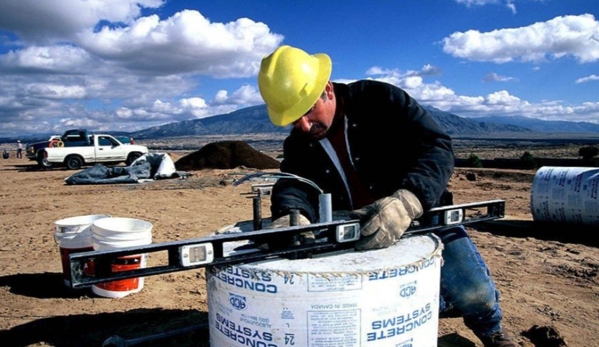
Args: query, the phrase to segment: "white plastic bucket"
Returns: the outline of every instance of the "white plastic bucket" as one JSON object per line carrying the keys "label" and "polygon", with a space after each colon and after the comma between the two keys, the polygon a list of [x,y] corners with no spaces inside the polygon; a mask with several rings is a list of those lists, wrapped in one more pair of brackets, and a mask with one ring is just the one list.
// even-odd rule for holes
{"label": "white plastic bucket", "polygon": [[599,168],[581,167],[556,167],[544,166],[537,171],[533,180],[531,192],[531,213],[535,221],[550,222],[599,226]]}
{"label": "white plastic bucket", "polygon": [[[63,275],[63,279],[65,286],[70,287],[71,281],[71,270],[68,258],[70,254],[80,252],[89,251],[93,250],[91,235],[92,237],[91,227],[94,221],[105,218],[111,218],[110,215],[99,214],[97,215],[86,215],[67,218],[55,221],[55,228],[54,237],[55,241],[59,246],[60,251]],[[86,264],[84,271],[89,271],[90,264]]]}
{"label": "white plastic bucket", "polygon": [[[92,245],[94,250],[108,250],[138,246],[147,245],[152,243],[152,229],[153,225],[149,222],[137,219],[129,218],[112,218],[94,222],[92,226]],[[139,277],[96,284],[92,286],[92,291],[97,295],[110,298],[120,298],[141,291],[144,285],[144,277]],[[143,268],[146,266],[146,254],[140,254],[131,256],[119,257],[116,262],[111,265],[113,272]]]}
{"label": "white plastic bucket", "polygon": [[396,245],[385,249],[362,252],[349,251],[333,255],[298,260],[276,259],[228,267],[209,267],[207,272],[210,342],[211,347],[274,346],[319,347],[338,346],[342,347],[437,346],[439,297],[442,242],[434,234],[403,237]]}

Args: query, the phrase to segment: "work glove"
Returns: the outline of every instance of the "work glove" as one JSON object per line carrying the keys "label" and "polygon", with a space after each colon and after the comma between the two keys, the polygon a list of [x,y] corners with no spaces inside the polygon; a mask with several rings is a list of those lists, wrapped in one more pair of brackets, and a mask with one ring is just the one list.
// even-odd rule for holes
{"label": "work glove", "polygon": [[355,248],[359,250],[364,250],[385,248],[390,246],[397,242],[410,225],[412,220],[421,216],[423,212],[423,208],[417,197],[411,192],[404,189],[400,189],[390,196],[380,199],[369,205],[351,212],[349,217],[360,220],[361,228],[361,237],[356,243]]}

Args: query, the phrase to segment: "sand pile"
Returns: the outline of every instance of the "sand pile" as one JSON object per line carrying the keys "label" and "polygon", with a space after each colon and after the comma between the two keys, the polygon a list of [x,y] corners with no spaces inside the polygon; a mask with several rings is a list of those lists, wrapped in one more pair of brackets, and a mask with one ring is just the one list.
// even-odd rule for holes
{"label": "sand pile", "polygon": [[208,144],[204,146],[199,150],[178,159],[175,163],[176,169],[181,170],[222,169],[232,169],[240,166],[258,169],[278,169],[280,165],[279,161],[271,157],[256,150],[245,142],[241,141],[222,141]]}

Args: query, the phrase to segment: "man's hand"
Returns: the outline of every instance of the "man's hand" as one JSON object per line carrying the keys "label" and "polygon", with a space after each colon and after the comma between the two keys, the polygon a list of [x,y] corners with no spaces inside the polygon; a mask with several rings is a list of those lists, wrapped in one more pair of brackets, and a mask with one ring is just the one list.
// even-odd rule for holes
{"label": "man's hand", "polygon": [[417,197],[409,191],[404,189],[400,189],[392,195],[378,200],[373,203],[362,208],[351,212],[349,217],[359,219],[361,224],[361,237],[354,247],[359,250],[363,250],[385,248],[390,246],[397,242],[409,226],[412,220],[421,216],[423,211],[422,206]]}
{"label": "man's hand", "polygon": [[[290,225],[290,215],[285,215],[272,221],[270,225],[266,228],[269,229],[278,228],[289,227]],[[307,225],[311,224],[309,220],[304,216],[300,213],[298,216],[298,224],[296,225]]]}

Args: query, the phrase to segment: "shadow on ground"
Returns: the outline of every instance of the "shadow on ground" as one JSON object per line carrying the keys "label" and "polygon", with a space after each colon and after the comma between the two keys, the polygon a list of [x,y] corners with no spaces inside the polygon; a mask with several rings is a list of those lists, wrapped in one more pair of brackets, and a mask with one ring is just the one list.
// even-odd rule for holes
{"label": "shadow on ground", "polygon": [[88,291],[76,290],[67,288],[63,283],[63,273],[50,273],[46,272],[38,274],[17,274],[4,276],[0,276],[0,287],[8,287],[10,292],[17,295],[41,299],[72,298],[83,297],[87,296]]}
{"label": "shadow on ground", "polygon": [[[134,340],[150,335],[165,335],[167,332],[198,325],[207,321],[207,313],[194,310],[137,309],[125,312],[82,315],[59,316],[40,319],[14,327],[8,330],[0,331],[0,341],[10,341],[10,347],[23,347],[33,345],[46,345],[58,347],[100,347],[109,338],[116,335],[126,340]],[[208,329],[196,329],[196,330],[178,335],[135,344],[140,346],[153,347],[163,346],[192,347],[209,347]]]}
{"label": "shadow on ground", "polygon": [[[206,312],[193,310],[138,309],[124,312],[61,316],[38,319],[0,332],[0,341],[11,341],[7,346],[16,347],[22,347],[34,345],[46,345],[58,347],[100,347],[110,337],[116,335],[125,339],[135,339],[150,335],[163,334],[167,332],[182,329],[188,330],[184,333],[138,344],[146,347],[157,346],[198,347],[209,346],[207,328],[189,331],[190,327],[205,323],[208,319]],[[91,291],[78,289],[69,289],[63,285],[63,273],[42,273],[40,274],[19,274],[0,277],[0,287],[8,287],[11,293],[22,296],[40,299],[73,298],[87,299]]]}
{"label": "shadow on ground", "polygon": [[[53,171],[69,171],[76,172],[76,171],[67,169],[63,166],[55,166],[43,167],[32,161],[26,162],[19,164],[15,164],[10,166],[6,166],[2,169],[6,171],[27,172]],[[94,165],[93,164],[83,165],[83,168],[89,167]]]}
{"label": "shadow on ground", "polygon": [[[149,347],[210,347],[206,313],[190,310],[141,309],[117,313],[105,313],[93,315],[79,315],[44,318],[15,327],[7,331],[0,331],[0,341],[11,341],[13,347],[24,347],[36,344],[45,344],[57,347],[79,347],[83,346],[94,347],[121,347],[133,345]],[[474,342],[455,333],[438,337],[438,347],[475,347]],[[115,338],[125,343],[122,345],[109,343]],[[154,339],[145,339],[149,336],[159,337]],[[184,331],[176,335],[176,331]]]}
{"label": "shadow on ground", "polygon": [[493,221],[476,223],[472,228],[479,231],[488,232],[498,235],[517,238],[527,238],[531,237],[539,240],[550,241],[556,241],[564,243],[574,243],[599,248],[599,240],[596,236],[596,227],[581,225],[562,225],[558,223],[549,223],[520,220],[497,220]]}

